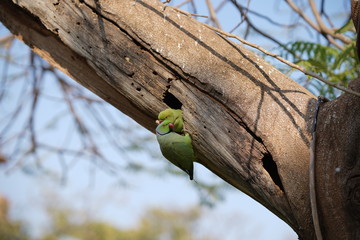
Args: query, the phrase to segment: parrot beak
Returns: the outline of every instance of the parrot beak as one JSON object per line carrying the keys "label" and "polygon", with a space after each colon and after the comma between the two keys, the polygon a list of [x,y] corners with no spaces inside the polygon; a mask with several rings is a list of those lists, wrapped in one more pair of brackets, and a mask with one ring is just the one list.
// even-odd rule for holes
{"label": "parrot beak", "polygon": [[158,125],[162,122],[164,121],[160,120],[156,120],[156,124]]}
{"label": "parrot beak", "polygon": [[171,130],[174,130],[174,125],[175,124],[171,123],[170,122],[169,127]]}

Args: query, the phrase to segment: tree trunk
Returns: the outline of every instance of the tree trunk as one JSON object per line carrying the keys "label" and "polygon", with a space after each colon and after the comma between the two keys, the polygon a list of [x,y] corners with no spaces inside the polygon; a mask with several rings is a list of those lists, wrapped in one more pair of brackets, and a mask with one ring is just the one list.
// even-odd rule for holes
{"label": "tree trunk", "polygon": [[[317,151],[316,174],[318,177],[316,184],[318,190],[319,214],[324,239],[351,239],[355,240],[360,239],[360,98],[353,95],[346,94],[333,101],[323,105],[319,114],[319,119],[317,131]],[[352,81],[349,85],[350,89],[360,92],[360,78]]]}
{"label": "tree trunk", "polygon": [[[183,108],[186,131],[190,133],[199,162],[226,181],[255,199],[290,225],[299,235],[300,239],[314,239],[314,233],[309,200],[308,179],[310,131],[315,108],[315,97],[304,88],[287,77],[252,52],[226,39],[203,24],[171,7],[154,0],[97,0],[55,0],[51,1],[1,0],[0,5],[0,19],[16,36],[27,44],[39,55],[154,133],[156,115],[167,107]],[[332,219],[325,216],[324,224],[333,223]],[[319,116],[324,120],[327,114],[324,110]],[[321,192],[318,198],[326,197],[327,193]],[[326,143],[320,151],[327,153]],[[329,235],[327,239],[338,239]],[[343,128],[353,125],[349,123]],[[317,170],[317,174],[325,174]]]}

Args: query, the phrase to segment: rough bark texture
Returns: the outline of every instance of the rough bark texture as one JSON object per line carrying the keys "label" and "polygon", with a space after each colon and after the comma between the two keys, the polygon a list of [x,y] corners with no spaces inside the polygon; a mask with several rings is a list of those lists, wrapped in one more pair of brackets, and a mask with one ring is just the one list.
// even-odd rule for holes
{"label": "rough bark texture", "polygon": [[124,0],[120,1],[98,0],[76,1],[72,0],[52,1],[1,0],[0,5],[0,19],[10,30],[31,47],[38,54],[151,131],[155,128],[154,120],[159,112],[168,107],[183,108],[186,129],[191,135],[199,162],[229,183],[251,196],[289,224],[303,239],[314,239],[308,192],[308,172],[310,129],[315,104],[314,96],[302,87],[286,77],[265,61],[243,47],[229,41],[195,20],[154,0]]}
{"label": "rough bark texture", "polygon": [[[357,33],[359,33],[360,29],[360,5],[358,0],[351,0],[351,14],[352,20],[353,22]],[[358,34],[356,42],[357,50],[357,54],[359,58],[360,56],[360,38]]]}
{"label": "rough bark texture", "polygon": [[[317,188],[320,222],[322,226],[322,231],[325,239],[351,239],[355,240],[360,239],[360,98],[350,94],[346,94],[333,101],[323,105],[319,114],[319,119],[317,133],[317,160],[316,164]],[[355,79],[348,86],[353,90],[360,92],[360,79]]]}

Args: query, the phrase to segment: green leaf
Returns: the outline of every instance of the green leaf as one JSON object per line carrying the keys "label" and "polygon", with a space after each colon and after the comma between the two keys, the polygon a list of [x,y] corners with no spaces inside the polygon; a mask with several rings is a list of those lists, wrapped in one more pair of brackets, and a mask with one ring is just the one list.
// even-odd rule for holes
{"label": "green leaf", "polygon": [[336,29],[335,33],[340,34],[342,34],[348,31],[354,31],[354,27],[353,22],[351,18],[349,18],[349,20],[341,27],[337,30]]}

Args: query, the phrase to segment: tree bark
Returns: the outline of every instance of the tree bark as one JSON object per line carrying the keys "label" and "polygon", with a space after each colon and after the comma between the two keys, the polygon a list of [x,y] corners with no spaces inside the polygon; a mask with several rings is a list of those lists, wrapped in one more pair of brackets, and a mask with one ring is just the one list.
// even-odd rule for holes
{"label": "tree bark", "polygon": [[[349,94],[344,95],[333,101],[324,104],[320,110],[317,134],[317,149],[316,176],[318,176],[316,184],[319,207],[319,215],[324,239],[360,239],[360,101],[359,97]],[[360,78],[352,81],[348,87],[355,91],[360,91]]]}
{"label": "tree bark", "polygon": [[[357,33],[359,33],[360,29],[360,5],[358,0],[351,0],[351,15],[353,23],[355,27]],[[356,43],[357,49],[357,57],[360,58],[360,38],[358,34],[357,35]]]}
{"label": "tree bark", "polygon": [[299,235],[300,239],[315,239],[311,215],[308,185],[309,149],[311,125],[315,109],[315,97],[305,89],[278,71],[264,60],[245,48],[230,41],[208,28],[203,24],[171,7],[154,0],[97,0],[55,0],[51,1],[1,0],[0,5],[0,20],[20,39],[30,46],[39,55],[149,130],[154,132],[156,115],[167,107],[183,109],[186,131],[190,133],[199,162],[226,181],[255,199],[290,225]]}

